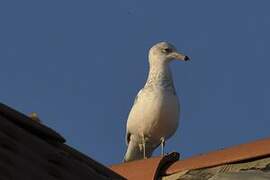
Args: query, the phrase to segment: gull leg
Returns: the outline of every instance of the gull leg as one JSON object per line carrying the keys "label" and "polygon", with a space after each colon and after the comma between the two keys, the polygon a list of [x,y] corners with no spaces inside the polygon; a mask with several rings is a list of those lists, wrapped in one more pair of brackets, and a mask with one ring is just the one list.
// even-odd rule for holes
{"label": "gull leg", "polygon": [[146,145],[144,135],[142,135],[142,141],[143,155],[144,159],[146,159],[146,152],[145,147]]}
{"label": "gull leg", "polygon": [[161,137],[160,141],[161,139],[161,155],[164,156],[164,152],[165,142],[165,138],[163,137]]}

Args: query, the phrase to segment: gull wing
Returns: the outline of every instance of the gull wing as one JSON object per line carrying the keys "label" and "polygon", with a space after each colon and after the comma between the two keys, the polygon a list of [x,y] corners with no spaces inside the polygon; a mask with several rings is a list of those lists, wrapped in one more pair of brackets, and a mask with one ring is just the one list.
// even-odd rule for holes
{"label": "gull wing", "polygon": [[[126,140],[126,145],[128,145],[130,140],[130,136],[131,134],[128,129],[128,127],[126,131],[125,142]],[[134,100],[134,101],[133,105],[131,109],[132,109],[134,105],[135,105],[138,100],[140,96],[140,92],[141,93],[143,89],[141,89],[138,93]]]}

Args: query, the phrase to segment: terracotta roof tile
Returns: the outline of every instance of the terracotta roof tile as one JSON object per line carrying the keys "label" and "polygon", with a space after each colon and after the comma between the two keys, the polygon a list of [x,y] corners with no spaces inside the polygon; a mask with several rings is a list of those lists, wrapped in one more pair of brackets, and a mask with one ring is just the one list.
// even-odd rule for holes
{"label": "terracotta roof tile", "polygon": [[[215,151],[181,160],[175,161],[175,158],[172,158],[172,160],[161,162],[164,159],[161,157],[156,157],[145,160],[141,160],[129,162],[111,166],[111,169],[128,179],[144,179],[146,180],[155,179],[159,176],[169,175],[183,171],[190,170],[213,167],[216,166],[233,163],[262,158],[270,156],[270,138],[266,138],[248,143],[235,146],[220,150]],[[170,155],[163,158],[165,159],[171,156]]]}
{"label": "terracotta roof tile", "polygon": [[110,168],[114,171],[121,175],[129,180],[138,180],[142,179],[149,180],[154,180],[158,178],[164,170],[165,169],[172,163],[178,160],[179,158],[179,154],[177,153],[172,153],[163,157],[155,157],[144,160],[141,160],[129,162],[111,166]]}
{"label": "terracotta roof tile", "polygon": [[243,144],[228,148],[196,156],[182,160],[180,160],[171,165],[166,171],[167,175],[186,170],[191,170],[203,168],[212,167],[225,164],[233,163],[252,159],[259,158],[270,155],[270,138],[266,138],[249,143]]}

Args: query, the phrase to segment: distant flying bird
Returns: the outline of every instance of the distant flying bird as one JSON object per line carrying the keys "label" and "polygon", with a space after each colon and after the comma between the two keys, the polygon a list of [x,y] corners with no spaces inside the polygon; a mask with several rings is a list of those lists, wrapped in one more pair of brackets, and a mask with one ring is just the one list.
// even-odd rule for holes
{"label": "distant flying bird", "polygon": [[149,51],[149,63],[150,67],[147,81],[144,87],[139,92],[129,114],[127,122],[126,136],[127,150],[124,159],[125,162],[146,158],[150,157],[155,149],[160,145],[162,149],[162,155],[164,155],[164,151],[165,141],[173,135],[178,127],[179,119],[179,113],[180,107],[178,98],[176,94],[170,69],[169,64],[173,59],[188,61],[189,57],[179,53],[173,45],[167,42],[160,42],[152,47]]}

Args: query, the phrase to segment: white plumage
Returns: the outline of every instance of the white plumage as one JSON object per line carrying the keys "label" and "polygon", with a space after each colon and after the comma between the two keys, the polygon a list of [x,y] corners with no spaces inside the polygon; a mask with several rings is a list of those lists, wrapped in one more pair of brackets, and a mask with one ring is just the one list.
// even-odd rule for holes
{"label": "white plumage", "polygon": [[148,77],[144,88],[140,90],[136,98],[133,106],[129,114],[127,122],[126,139],[128,147],[123,161],[130,161],[150,157],[155,149],[161,144],[162,146],[162,155],[163,153],[163,149],[166,139],[172,136],[178,127],[179,119],[179,110],[180,110],[178,98],[175,91],[169,64],[170,60],[177,59],[186,61],[190,58],[176,51],[174,46],[166,42],[160,42],[152,47],[149,51],[149,65],[150,65]]}

